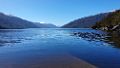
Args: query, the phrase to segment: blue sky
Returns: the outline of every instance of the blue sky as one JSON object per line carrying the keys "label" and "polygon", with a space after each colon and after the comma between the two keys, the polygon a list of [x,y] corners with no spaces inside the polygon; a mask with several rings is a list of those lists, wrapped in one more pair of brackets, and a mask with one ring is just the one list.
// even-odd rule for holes
{"label": "blue sky", "polygon": [[25,19],[35,22],[39,22],[52,23],[57,25],[60,26],[64,24],[66,24],[71,21],[75,19],[76,19],[87,16],[93,15],[98,13],[111,11],[117,9],[119,9],[120,7],[120,0],[0,0],[0,12],[1,12],[12,15],[20,17],[24,19]]}

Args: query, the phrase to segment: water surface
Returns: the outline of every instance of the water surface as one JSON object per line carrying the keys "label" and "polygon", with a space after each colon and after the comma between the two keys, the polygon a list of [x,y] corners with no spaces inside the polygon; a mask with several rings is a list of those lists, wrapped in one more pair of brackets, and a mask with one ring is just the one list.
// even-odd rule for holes
{"label": "water surface", "polygon": [[[116,47],[116,44],[112,41],[111,41],[107,38],[111,38],[111,36],[108,36],[107,33],[99,30],[87,29],[68,29],[60,28],[52,29],[42,28],[40,29],[10,29],[0,30],[0,67],[1,67],[7,64],[8,64],[9,67],[12,64],[17,64],[15,63],[22,64],[28,64],[28,66],[31,62],[33,64],[42,63],[40,64],[45,63],[46,59],[53,58],[56,56],[63,56],[61,57],[68,56],[73,56],[77,58],[79,58],[88,62],[100,68],[120,68],[120,51],[119,47]],[[64,63],[64,61],[63,61],[59,60],[59,62]],[[59,59],[57,57],[56,60],[58,60]],[[48,63],[50,63],[49,61]],[[37,61],[38,60],[40,61]]]}

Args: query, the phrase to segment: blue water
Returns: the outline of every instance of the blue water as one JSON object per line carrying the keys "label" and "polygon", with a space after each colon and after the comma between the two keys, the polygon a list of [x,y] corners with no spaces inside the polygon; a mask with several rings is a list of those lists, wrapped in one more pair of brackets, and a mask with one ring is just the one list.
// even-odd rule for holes
{"label": "blue water", "polygon": [[[21,63],[27,63],[28,60],[34,62],[35,57],[36,59],[42,57],[48,57],[55,54],[59,55],[62,53],[68,53],[73,56],[84,60],[100,68],[120,68],[120,49],[115,47],[114,48],[115,44],[110,44],[109,42],[105,42],[106,39],[105,38],[97,38],[86,37],[87,34],[92,33],[101,34],[104,36],[102,37],[106,36],[106,32],[100,31],[101,30],[85,29],[70,29],[58,28],[54,29],[41,28],[37,29],[8,29],[0,30],[0,64],[2,67],[2,64]],[[84,35],[78,36],[73,34],[78,32],[80,32]],[[85,36],[84,33],[87,33]]]}

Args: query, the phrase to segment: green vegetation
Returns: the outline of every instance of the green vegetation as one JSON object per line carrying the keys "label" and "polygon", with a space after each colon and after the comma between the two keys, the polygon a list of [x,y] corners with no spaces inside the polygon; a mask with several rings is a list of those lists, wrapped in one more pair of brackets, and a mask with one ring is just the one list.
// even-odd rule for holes
{"label": "green vegetation", "polygon": [[111,12],[109,13],[108,16],[99,22],[98,22],[91,28],[104,30],[108,32],[108,36],[112,36],[110,37],[109,37],[106,39],[110,41],[108,42],[114,42],[115,43],[115,47],[120,48],[120,41],[119,43],[120,39],[120,36],[119,38],[120,32],[120,10],[115,10],[117,11]]}
{"label": "green vegetation", "polygon": [[117,10],[113,12],[110,12],[106,18],[101,21],[96,23],[92,28],[96,29],[100,29],[110,31],[108,30],[114,31],[112,30],[117,31],[119,31],[120,29],[120,10]]}

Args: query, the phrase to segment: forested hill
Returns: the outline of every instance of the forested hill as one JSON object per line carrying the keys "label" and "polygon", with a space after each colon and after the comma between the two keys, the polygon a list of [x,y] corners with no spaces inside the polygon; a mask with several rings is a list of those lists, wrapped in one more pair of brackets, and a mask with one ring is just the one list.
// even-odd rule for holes
{"label": "forested hill", "polygon": [[120,10],[116,10],[116,11],[109,13],[107,17],[101,21],[96,23],[92,28],[96,29],[109,30],[115,30],[119,31],[120,29]]}
{"label": "forested hill", "polygon": [[109,13],[103,13],[95,15],[82,18],[75,20],[61,27],[66,28],[91,28],[94,24],[95,26],[96,22],[98,22],[105,18],[108,14]]}

